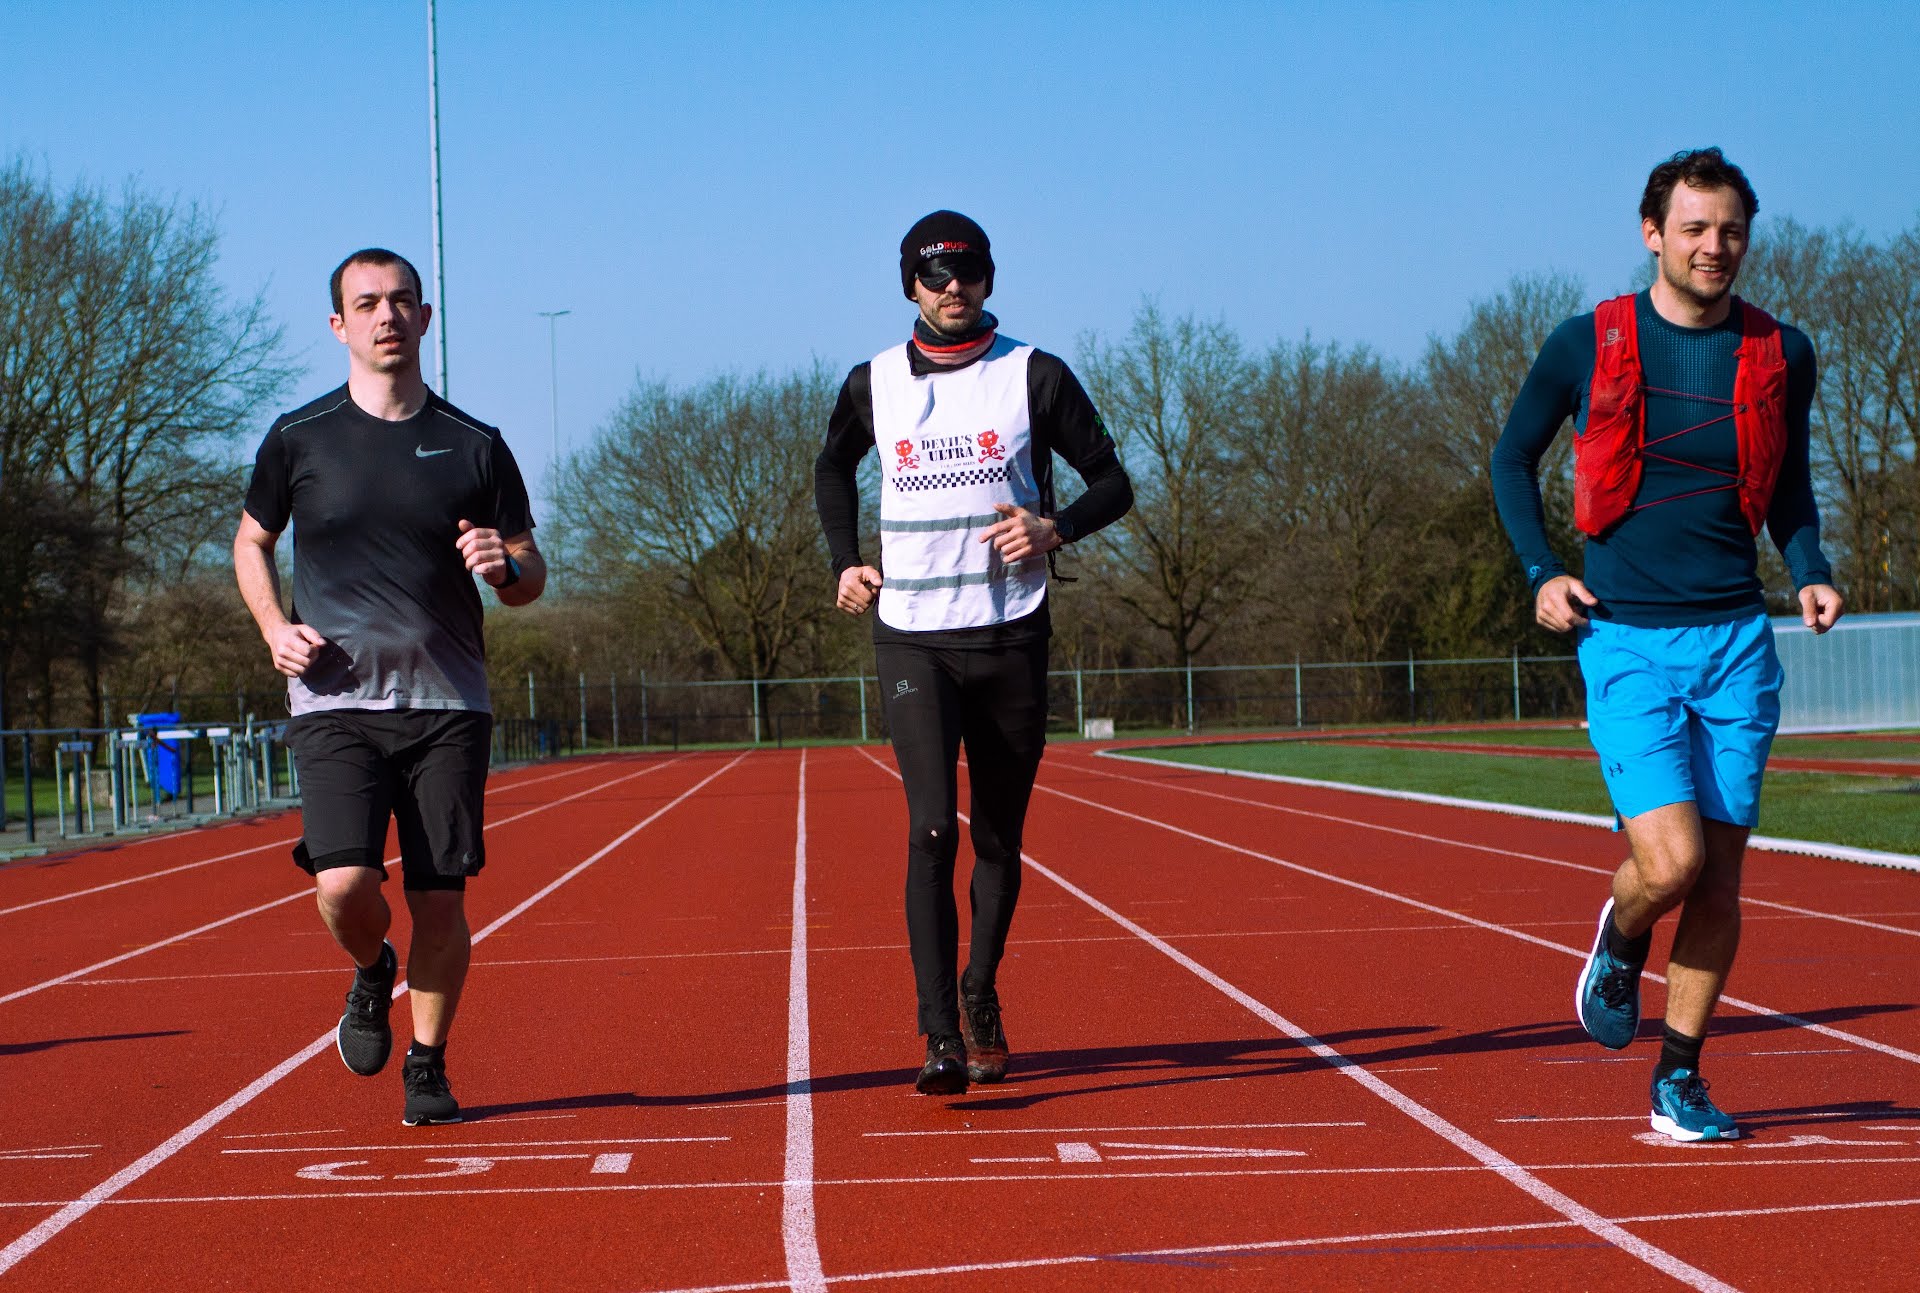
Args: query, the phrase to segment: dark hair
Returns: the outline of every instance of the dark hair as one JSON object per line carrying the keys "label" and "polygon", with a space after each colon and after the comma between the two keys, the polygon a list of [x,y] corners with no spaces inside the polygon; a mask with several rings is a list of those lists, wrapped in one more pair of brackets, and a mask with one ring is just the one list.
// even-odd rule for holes
{"label": "dark hair", "polygon": [[404,257],[387,249],[375,247],[358,250],[350,255],[333,271],[330,282],[332,308],[335,315],[344,314],[342,282],[345,271],[351,266],[358,264],[377,266],[400,265],[412,277],[417,297],[423,302],[425,298],[422,280],[416,268]]}
{"label": "dark hair", "polygon": [[1681,151],[1655,167],[1648,178],[1640,206],[1640,215],[1662,229],[1670,208],[1672,192],[1676,184],[1684,183],[1693,188],[1707,190],[1724,187],[1733,189],[1742,201],[1749,224],[1758,212],[1757,196],[1741,169],[1726,159],[1718,146]]}

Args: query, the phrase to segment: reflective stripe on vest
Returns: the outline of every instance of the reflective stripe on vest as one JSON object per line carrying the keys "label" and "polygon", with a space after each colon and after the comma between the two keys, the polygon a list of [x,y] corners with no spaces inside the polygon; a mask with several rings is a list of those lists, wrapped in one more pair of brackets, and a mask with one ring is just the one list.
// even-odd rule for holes
{"label": "reflective stripe on vest", "polygon": [[[1575,439],[1575,523],[1588,536],[1601,536],[1633,510],[1642,472],[1642,448],[1645,436],[1645,384],[1637,337],[1636,293],[1604,301],[1595,309],[1595,361],[1588,394],[1586,427]],[[1786,448],[1786,370],[1778,323],[1767,313],[1735,297],[1741,333],[1733,398],[1739,474],[1735,487],[1743,515],[1756,536],[1763,527]]]}

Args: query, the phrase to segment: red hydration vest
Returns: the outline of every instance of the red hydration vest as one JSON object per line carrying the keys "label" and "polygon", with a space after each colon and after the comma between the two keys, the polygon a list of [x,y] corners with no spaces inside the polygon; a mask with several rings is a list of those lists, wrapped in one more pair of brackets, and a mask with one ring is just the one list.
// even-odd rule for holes
{"label": "red hydration vest", "polygon": [[[1645,443],[1645,386],[1637,339],[1636,294],[1626,294],[1601,303],[1595,311],[1596,357],[1590,386],[1586,430],[1575,438],[1575,520],[1579,531],[1598,537],[1630,513],[1641,478]],[[1736,489],[1742,513],[1757,536],[1763,526],[1785,452],[1787,376],[1778,323],[1765,312],[1735,297],[1735,307],[1742,334],[1732,402],[1738,453],[1739,473],[1707,490]]]}

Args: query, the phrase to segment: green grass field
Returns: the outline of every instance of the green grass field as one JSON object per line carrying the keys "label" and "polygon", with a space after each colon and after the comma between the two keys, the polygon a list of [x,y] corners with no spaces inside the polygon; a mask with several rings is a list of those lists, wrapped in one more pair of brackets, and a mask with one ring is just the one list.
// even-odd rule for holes
{"label": "green grass field", "polygon": [[[1359,747],[1309,741],[1156,747],[1136,752],[1189,763],[1601,815],[1612,812],[1597,767],[1588,762],[1411,749]],[[1771,772],[1765,782],[1758,833],[1905,853],[1920,853],[1920,781],[1825,774]],[[1585,745],[1584,732],[1532,731],[1501,733],[1434,733],[1431,740],[1459,740],[1468,736],[1504,744]],[[1881,758],[1890,747],[1880,743]]]}
{"label": "green grass field", "polygon": [[[1797,757],[1920,763],[1920,742],[1908,743],[1834,735],[1780,736],[1775,740],[1774,754]],[[1482,744],[1590,749],[1586,732],[1582,728],[1538,729],[1519,728],[1508,730],[1392,732],[1391,739],[1459,744]]]}

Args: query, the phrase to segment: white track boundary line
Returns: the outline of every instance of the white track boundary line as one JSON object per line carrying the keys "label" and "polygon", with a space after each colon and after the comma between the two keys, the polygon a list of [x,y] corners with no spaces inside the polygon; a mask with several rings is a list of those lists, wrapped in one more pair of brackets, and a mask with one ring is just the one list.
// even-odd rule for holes
{"label": "white track boundary line", "polygon": [[[1268,854],[1120,808],[1049,787],[1036,785],[1037,790],[1228,851],[1457,921],[1461,923],[1585,960],[1591,949],[1568,946],[1507,926],[1483,920],[1404,895]],[[1920,1064],[1920,1054],[1723,993],[1721,1003],[1914,1064]],[[1646,978],[1665,985],[1666,977],[1643,969]]]}
{"label": "white track boundary line", "polygon": [[[312,889],[303,889],[184,932],[5,995],[0,995],[1,1005],[74,980],[297,900],[312,896]],[[569,802],[670,765],[662,763],[622,775],[562,798],[487,824],[484,829],[490,831]],[[385,860],[384,865],[390,868],[401,860],[396,856]]]}
{"label": "white track boundary line", "polygon": [[808,754],[803,747],[800,758],[792,904],[792,934],[789,979],[785,1170],[782,1191],[782,1228],[788,1287],[795,1293],[825,1293],[827,1285],[819,1252],[814,1194],[814,1140],[811,1079],[806,878],[807,874],[806,774]]}
{"label": "white track boundary line", "polygon": [[[1022,851],[1023,861],[1055,884],[1173,961],[1373,1094],[1556,1213],[1674,1279],[1706,1293],[1735,1293],[1731,1286],[1628,1231],[1549,1184],[1434,1111],[1407,1096],[1304,1029]],[[892,772],[868,753],[867,758],[884,771]]]}
{"label": "white track boundary line", "polygon": [[[1526,860],[1610,878],[1614,869],[1442,835],[1437,835],[1270,801],[1225,794],[1171,781],[1132,776],[1097,767],[1084,768],[1105,778],[1154,787],[1320,820],[1499,856]],[[1742,893],[1742,906],[1755,906],[1920,939],[1920,930],[1753,897]],[[1162,766],[1187,768],[1197,766],[1158,760],[1137,759],[1133,762],[1152,762]],[[1347,789],[1343,784],[1327,782],[1311,784],[1323,787]],[[1223,772],[1232,770],[1208,768],[1204,771]],[[1478,801],[1458,801],[1470,806]],[[1612,819],[1593,819],[1604,824]],[[1264,778],[1267,774],[1245,774]]]}
{"label": "white track boundary line", "polygon": [[[1129,761],[1184,770],[1346,792],[1611,829],[1615,820],[1610,816],[1544,809],[1493,801],[1478,800],[1205,765],[1127,753],[1120,749],[1094,751],[1093,757]],[[1920,856],[1813,841],[1754,835],[1749,837],[1749,847],[1771,851],[1824,857],[1920,872]]]}
{"label": "white track boundary line", "polygon": [[[271,841],[244,849],[86,888],[6,908],[0,908],[0,917],[160,878],[205,866],[296,843],[301,837],[297,835]],[[604,765],[604,761],[593,761],[556,773],[487,789],[484,794],[491,796]],[[129,847],[208,829],[203,826],[178,831],[167,832],[117,846],[112,842],[115,837],[106,837],[106,842],[84,844],[73,852],[103,851],[116,847]],[[210,829],[223,830],[235,824],[223,823]]]}
{"label": "white track boundary line", "polygon": [[245,849],[187,863],[141,875],[122,879],[75,891],[0,909],[0,917],[6,916],[135,884],[296,843],[301,837],[297,835],[271,841]]}
{"label": "white track boundary line", "polygon": [[[863,1178],[815,1178],[817,1187],[842,1188],[955,1185],[1002,1186],[1015,1182],[1085,1182],[1260,1178],[1415,1177],[1494,1175],[1494,1169],[1472,1161],[1445,1167],[1252,1168],[1169,1171],[1165,1170],[1012,1172],[922,1175]],[[614,1184],[331,1190],[109,1199],[107,1205],[129,1207],[275,1202],[309,1203],[360,1198],[465,1198],[501,1195],[634,1193],[689,1191],[750,1191],[762,1195],[781,1186],[781,1180],[718,1180],[702,1179]],[[1742,1168],[1904,1166],[1920,1163],[1920,1157],[1904,1156],[1715,1160],[1718,1150],[1680,1150],[1699,1156],[1687,1161],[1592,1163],[1532,1163],[1520,1165],[1530,1172],[1569,1172],[1728,1171]],[[68,1207],[69,1199],[0,1200],[0,1211]],[[828,1276],[829,1284],[849,1277]],[[1655,1219],[1682,1219],[1685,1213]]]}
{"label": "white track boundary line", "polygon": [[[336,1044],[332,1028],[160,1145],[47,1218],[0,1251],[0,1276],[87,1214],[162,1164],[308,1061]],[[473,935],[471,942],[476,945],[580,874],[747,757],[745,751],[660,808]],[[610,784],[654,770],[649,768],[605,784]],[[407,988],[404,982],[395,986],[396,997]],[[564,798],[542,808],[565,802]]]}
{"label": "white track boundary line", "polygon": [[[1402,1241],[1536,1233],[1572,1228],[1568,1220],[1483,1226],[1435,1228],[1091,1254],[1077,1254],[982,1263],[873,1272],[832,1277],[834,1283],[948,1277],[989,1272],[1162,1259],[1220,1257],[1233,1255],[1322,1249],[1336,1250],[1354,1245]],[[1732,1210],[1626,1216],[1612,1219],[1618,1225],[1721,1219],[1920,1206],[1920,1198]],[[753,1293],[785,1287],[776,1280],[677,1288],[663,1293]]]}

